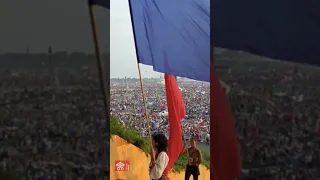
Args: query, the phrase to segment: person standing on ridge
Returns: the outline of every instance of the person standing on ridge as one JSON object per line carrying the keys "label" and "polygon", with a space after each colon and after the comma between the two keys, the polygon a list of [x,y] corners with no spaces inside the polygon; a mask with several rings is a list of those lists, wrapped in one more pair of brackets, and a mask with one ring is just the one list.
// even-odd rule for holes
{"label": "person standing on ridge", "polygon": [[187,152],[188,154],[188,162],[185,173],[185,180],[189,180],[190,176],[192,175],[194,180],[198,180],[198,177],[200,174],[199,166],[202,162],[202,157],[201,152],[196,146],[196,140],[194,137],[190,139],[190,141],[191,147],[189,148],[188,149],[186,143],[184,143],[184,152]]}

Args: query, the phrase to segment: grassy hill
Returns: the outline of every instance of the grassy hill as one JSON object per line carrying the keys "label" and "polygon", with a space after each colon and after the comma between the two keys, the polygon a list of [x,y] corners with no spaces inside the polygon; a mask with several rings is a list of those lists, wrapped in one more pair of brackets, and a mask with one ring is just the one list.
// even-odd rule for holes
{"label": "grassy hill", "polygon": [[[144,151],[145,153],[149,154],[150,150],[150,141],[146,138],[141,137],[141,133],[138,131],[134,129],[127,128],[121,125],[116,117],[112,117],[110,123],[110,131],[111,135],[117,135],[132,144]],[[174,165],[173,170],[178,172],[179,171],[184,170],[188,161],[186,152],[185,154],[181,154],[180,156]],[[203,165],[207,167],[208,168],[210,168],[210,157],[208,153],[204,152],[202,152],[203,160]]]}

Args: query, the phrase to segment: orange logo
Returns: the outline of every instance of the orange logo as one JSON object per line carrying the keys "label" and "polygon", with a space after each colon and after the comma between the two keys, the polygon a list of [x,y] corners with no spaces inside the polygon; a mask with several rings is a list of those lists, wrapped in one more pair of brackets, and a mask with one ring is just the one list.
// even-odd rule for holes
{"label": "orange logo", "polygon": [[115,161],[115,171],[129,171],[129,165],[130,165],[129,161],[124,161],[119,160]]}

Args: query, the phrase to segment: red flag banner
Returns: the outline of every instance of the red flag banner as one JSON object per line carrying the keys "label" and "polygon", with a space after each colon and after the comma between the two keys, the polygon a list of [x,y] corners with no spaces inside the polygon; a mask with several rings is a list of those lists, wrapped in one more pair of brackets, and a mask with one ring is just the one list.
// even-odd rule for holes
{"label": "red flag banner", "polygon": [[211,131],[212,133],[210,138],[211,142],[211,148],[210,152],[211,156],[211,164],[213,167],[212,177],[209,179],[222,180],[233,180],[240,177],[242,165],[240,154],[240,147],[238,142],[230,107],[225,93],[221,86],[218,78],[211,62],[210,83],[210,120],[211,118],[210,125]]}
{"label": "red flag banner", "polygon": [[185,108],[181,92],[179,88],[176,80],[174,76],[166,74],[165,75],[165,83],[167,102],[168,110],[170,134],[168,149],[169,162],[163,174],[167,174],[172,168],[182,151],[182,139],[183,133],[181,127],[181,121],[186,115]]}

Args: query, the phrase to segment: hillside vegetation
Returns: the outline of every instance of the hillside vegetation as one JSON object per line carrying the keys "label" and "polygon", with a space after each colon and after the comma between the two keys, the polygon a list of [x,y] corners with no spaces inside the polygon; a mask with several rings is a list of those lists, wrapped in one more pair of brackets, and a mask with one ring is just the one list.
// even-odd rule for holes
{"label": "hillside vegetation", "polygon": [[[112,117],[110,123],[110,131],[111,135],[116,135],[122,138],[139,148],[147,154],[149,154],[150,150],[150,142],[147,138],[141,137],[141,133],[135,129],[125,127],[121,125],[116,117]],[[188,160],[187,158],[187,154],[185,153],[180,155],[180,156],[174,165],[173,170],[173,171],[178,172],[185,169]],[[210,157],[208,153],[202,152],[203,159],[203,163],[202,164],[208,168],[210,168]]]}

